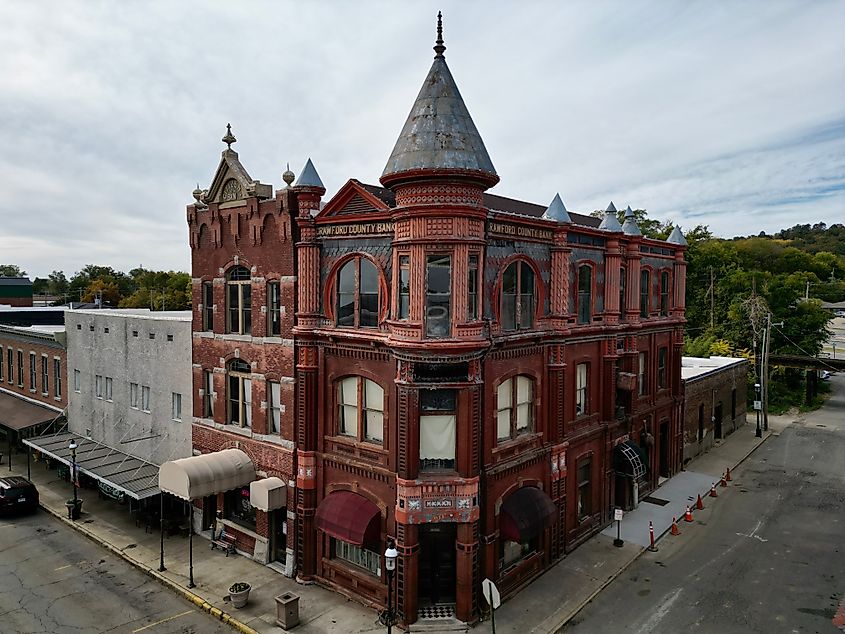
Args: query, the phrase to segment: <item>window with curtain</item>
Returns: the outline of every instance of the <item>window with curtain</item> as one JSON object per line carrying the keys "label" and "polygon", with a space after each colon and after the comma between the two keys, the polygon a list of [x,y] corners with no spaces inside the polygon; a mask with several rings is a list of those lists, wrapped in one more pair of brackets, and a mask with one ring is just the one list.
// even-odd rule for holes
{"label": "window with curtain", "polygon": [[640,316],[646,319],[649,315],[650,275],[649,271],[643,270],[640,275]]}
{"label": "window with curtain", "polygon": [[226,284],[227,290],[227,332],[237,334],[251,334],[251,273],[247,268],[240,266],[235,266],[228,271]]}
{"label": "window with curtain", "polygon": [[410,257],[402,254],[399,258],[398,303],[398,319],[408,319],[409,315],[410,295]]}
{"label": "window with curtain", "polygon": [[589,413],[588,363],[581,363],[576,366],[576,387],[575,394],[576,416],[580,416]]}
{"label": "window with curtain", "polygon": [[451,333],[451,255],[429,255],[427,259],[426,278],[426,336],[435,338],[448,337]]}
{"label": "window with curtain", "polygon": [[646,353],[640,352],[638,355],[638,392],[641,397],[646,394],[648,390],[647,379],[647,358]]}
{"label": "window with curtain", "polygon": [[456,391],[451,389],[437,389],[435,390],[421,390],[420,395],[420,447],[419,451],[420,463],[420,471],[455,470],[456,448]]}
{"label": "window with curtain", "polygon": [[358,440],[381,444],[384,437],[384,390],[379,384],[369,379],[357,376],[351,376],[337,381],[338,422],[338,433],[345,436],[349,436]]}
{"label": "window with curtain", "polygon": [[592,315],[592,268],[588,265],[582,265],[578,268],[577,315],[577,320],[579,324],[590,324]]}
{"label": "window with curtain", "polygon": [[251,365],[239,359],[230,362],[227,371],[228,377],[229,423],[245,427],[251,427],[252,410],[251,393]]}
{"label": "window with curtain", "polygon": [[279,282],[269,282],[267,285],[267,319],[268,317],[267,332],[268,336],[281,336],[281,291]]}
{"label": "window with curtain", "polygon": [[202,326],[204,331],[213,331],[213,306],[214,302],[213,293],[213,283],[208,281],[202,283]]}
{"label": "window with curtain", "polygon": [[663,316],[667,316],[669,311],[669,274],[666,270],[660,273],[660,314]]}
{"label": "window with curtain", "polygon": [[662,389],[667,388],[667,371],[668,347],[660,347],[658,350],[658,387]]}
{"label": "window with curtain", "polygon": [[533,269],[525,261],[518,261],[510,264],[503,273],[500,315],[501,328],[506,331],[521,329],[529,329],[533,326],[535,309],[535,277]]}
{"label": "window with curtain", "polygon": [[336,285],[337,307],[337,326],[348,327],[376,328],[378,324],[379,304],[379,287],[378,272],[374,264],[366,258],[357,257],[348,261],[343,265],[338,273]]}
{"label": "window with curtain", "polygon": [[497,440],[502,441],[508,440],[533,429],[534,425],[534,410],[533,403],[534,381],[530,376],[519,375],[503,381],[497,388]]}
{"label": "window with curtain", "polygon": [[208,418],[213,418],[213,401],[214,393],[213,372],[208,370],[203,370],[203,417]]}
{"label": "window with curtain", "polygon": [[281,405],[280,382],[268,381],[267,391],[269,418],[269,431],[277,435],[280,431]]}

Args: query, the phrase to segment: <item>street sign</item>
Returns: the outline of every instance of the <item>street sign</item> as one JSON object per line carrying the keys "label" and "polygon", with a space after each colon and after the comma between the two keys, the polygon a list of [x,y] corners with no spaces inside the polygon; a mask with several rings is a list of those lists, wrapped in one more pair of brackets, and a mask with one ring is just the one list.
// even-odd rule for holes
{"label": "street sign", "polygon": [[755,400],[753,405],[753,409],[756,410],[762,410],[762,401],[758,400]]}
{"label": "street sign", "polygon": [[623,518],[623,510],[619,508],[615,508],[617,509],[614,509],[614,521],[621,521]]}
{"label": "street sign", "polygon": [[500,594],[495,584],[489,579],[485,578],[482,583],[482,588],[483,594],[486,600],[491,606],[493,609],[497,609],[501,605]]}

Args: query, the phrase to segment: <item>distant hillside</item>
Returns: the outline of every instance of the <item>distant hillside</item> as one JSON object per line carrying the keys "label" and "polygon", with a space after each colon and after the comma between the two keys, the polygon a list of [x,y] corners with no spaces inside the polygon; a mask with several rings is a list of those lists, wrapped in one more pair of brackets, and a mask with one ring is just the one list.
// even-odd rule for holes
{"label": "distant hillside", "polygon": [[845,256],[845,224],[834,224],[829,227],[824,223],[811,224],[800,224],[779,232],[772,237],[779,239],[790,240],[794,247],[814,254],[820,252],[825,251],[841,256]]}

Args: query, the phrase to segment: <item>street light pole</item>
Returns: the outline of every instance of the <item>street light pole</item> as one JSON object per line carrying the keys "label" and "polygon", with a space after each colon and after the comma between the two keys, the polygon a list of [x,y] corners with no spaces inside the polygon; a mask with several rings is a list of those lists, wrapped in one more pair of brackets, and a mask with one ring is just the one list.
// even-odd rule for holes
{"label": "street light pole", "polygon": [[73,489],[73,505],[71,514],[71,518],[74,522],[77,519],[76,514],[77,514],[76,510],[78,505],[77,488],[76,463],[76,455],[77,443],[72,439],[69,444],[69,448],[71,452],[71,477]]}
{"label": "street light pole", "polygon": [[398,551],[396,550],[394,541],[390,538],[387,543],[387,547],[384,554],[385,560],[385,565],[387,580],[387,612],[386,616],[387,624],[387,630],[388,634],[392,632],[393,615],[392,596],[392,581],[396,566],[396,560],[398,557]]}
{"label": "street light pole", "polygon": [[760,383],[754,383],[755,393],[755,400],[754,404],[756,415],[756,430],[755,435],[758,439],[762,437],[762,433],[760,421],[760,412],[761,402],[760,404],[761,395],[760,393],[761,387]]}

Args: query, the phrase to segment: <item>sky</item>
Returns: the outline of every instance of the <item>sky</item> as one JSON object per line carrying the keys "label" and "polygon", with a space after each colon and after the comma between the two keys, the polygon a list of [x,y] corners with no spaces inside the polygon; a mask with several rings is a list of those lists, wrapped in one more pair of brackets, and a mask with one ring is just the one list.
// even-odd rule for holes
{"label": "sky", "polygon": [[800,223],[845,222],[845,7],[843,0],[714,2],[693,0],[528,2],[454,0],[435,2],[136,1],[0,1],[0,70],[4,79],[0,93],[0,263],[18,264],[34,278],[61,269],[69,276],[87,264],[131,268],[190,270],[186,209],[196,184],[208,188],[224,147],[220,140],[231,122],[240,159],[252,178],[279,188],[287,162],[297,175],[310,156],[331,196],[350,178],[376,184],[432,60],[437,10],[443,10],[446,59],[501,179],[492,193],[547,205],[558,191],[569,210],[586,213],[609,204],[647,209],[650,216],[688,229],[703,223],[721,237],[772,232]]}

